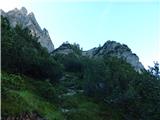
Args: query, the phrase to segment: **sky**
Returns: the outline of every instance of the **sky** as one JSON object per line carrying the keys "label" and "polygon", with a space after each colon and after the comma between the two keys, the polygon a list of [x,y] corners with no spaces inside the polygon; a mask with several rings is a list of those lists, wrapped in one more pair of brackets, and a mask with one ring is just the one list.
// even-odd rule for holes
{"label": "sky", "polygon": [[160,63],[160,0],[9,0],[9,2],[5,0],[0,0],[0,9],[7,11],[11,10],[15,8],[19,8],[19,9],[23,6],[27,8],[28,12],[33,12],[41,28],[46,28],[49,32],[49,34],[55,47],[56,48],[66,41],[73,43],[77,43],[85,50],[102,45],[108,40],[113,40],[119,42],[123,44],[127,44],[130,49],[139,56],[140,60],[145,67],[153,66],[153,61],[157,61]]}

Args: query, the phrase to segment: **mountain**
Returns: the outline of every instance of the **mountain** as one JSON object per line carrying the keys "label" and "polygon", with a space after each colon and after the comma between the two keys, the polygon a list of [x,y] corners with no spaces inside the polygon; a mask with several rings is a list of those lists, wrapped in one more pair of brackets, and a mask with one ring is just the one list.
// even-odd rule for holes
{"label": "mountain", "polygon": [[[125,45],[112,41],[107,41],[102,47],[100,46],[87,51],[83,51],[78,44],[63,43],[60,47],[49,53],[38,43],[37,38],[31,35],[28,29],[24,29],[20,26],[12,27],[6,17],[1,16],[1,81],[2,85],[1,92],[1,119],[4,120],[159,120],[160,116],[160,89],[159,64],[157,63],[147,71],[142,69],[141,73],[135,71],[135,69],[140,70],[141,66],[137,55],[136,55]],[[3,15],[7,15],[4,12]]]}
{"label": "mountain", "polygon": [[[55,55],[56,54],[62,54],[67,55],[67,54],[76,52],[80,53],[78,50],[79,46],[77,45],[72,45],[68,43],[64,43],[58,48],[54,50],[54,46],[51,40],[48,32],[44,27],[43,31],[37,22],[33,13],[32,12],[28,14],[26,8],[22,7],[20,10],[16,8],[15,9],[5,13],[2,9],[0,14],[6,17],[7,17],[12,27],[14,27],[18,24],[22,25],[23,28],[27,27],[28,28],[31,30],[31,34],[36,36],[40,38],[38,40],[43,47],[47,48],[48,51]],[[139,60],[138,56],[136,54],[132,53],[131,49],[126,45],[113,41],[108,41],[101,47],[96,47],[87,51],[82,51],[82,55],[85,56],[92,58],[100,58],[104,56],[115,56],[119,58],[121,58],[125,60],[129,63],[134,67],[136,71],[139,71],[144,68],[140,61]]]}
{"label": "mountain", "polygon": [[125,60],[133,66],[136,71],[141,71],[141,69],[145,69],[144,68],[142,64],[139,60],[138,56],[134,53],[133,54],[130,48],[129,49],[127,45],[118,43],[119,42],[111,41],[110,40],[106,42],[102,47],[94,48],[90,50],[83,52],[83,55],[87,56],[91,58],[95,57],[96,59],[96,57],[109,56],[113,56],[124,59]]}
{"label": "mountain", "polygon": [[53,54],[62,54],[67,55],[71,53],[74,53],[74,50],[72,49],[72,45],[68,43],[63,43],[63,44],[58,47],[58,48],[53,51]]}
{"label": "mountain", "polygon": [[[135,70],[140,72],[140,71],[145,68],[144,67],[140,61],[139,62],[139,58],[134,52],[133,54],[130,48],[129,49],[127,45],[118,43],[119,42],[111,41],[110,40],[108,41],[101,47],[96,47],[87,51],[82,51],[82,55],[85,56],[89,57],[90,58],[101,58],[105,56],[113,56],[118,58],[122,58],[123,59],[133,66]],[[75,45],[72,45],[68,43],[63,43],[61,46],[53,51],[53,54],[62,54],[66,55],[72,53],[77,54],[75,50],[73,49]]]}
{"label": "mountain", "polygon": [[106,42],[102,47],[97,47],[96,49],[96,47],[90,50],[83,52],[83,55],[87,56],[91,58],[99,58],[105,56],[114,56],[118,58],[121,58],[125,60],[133,66],[136,71],[142,71],[140,70],[144,69],[144,67],[140,61],[139,62],[139,58],[134,52],[133,54],[130,48],[129,49],[127,45],[118,43],[119,42],[111,41],[110,40]]}
{"label": "mountain", "polygon": [[80,56],[82,54],[82,50],[80,48],[79,44],[73,43],[75,44],[71,44],[67,42],[65,42],[56,49],[52,52],[52,55],[60,54],[63,55],[74,54],[78,56]]}
{"label": "mountain", "polygon": [[32,12],[28,14],[27,9],[24,7],[23,7],[20,9],[14,8],[16,9],[6,12],[5,12],[2,10],[0,10],[1,11],[1,15],[8,18],[9,21],[11,26],[14,27],[18,24],[19,25],[20,25],[24,28],[29,28],[29,31],[30,29],[32,35],[39,37],[39,39],[38,40],[43,47],[47,48],[48,52],[52,52],[54,50],[54,46],[49,35],[48,31],[44,28],[43,27],[43,31],[41,28],[36,20],[36,19],[33,13]]}

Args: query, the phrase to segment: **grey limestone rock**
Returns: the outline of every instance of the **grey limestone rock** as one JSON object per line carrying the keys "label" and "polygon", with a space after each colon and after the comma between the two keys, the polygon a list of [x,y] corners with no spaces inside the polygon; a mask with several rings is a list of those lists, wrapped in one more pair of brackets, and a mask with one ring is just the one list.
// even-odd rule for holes
{"label": "grey limestone rock", "polygon": [[130,48],[129,49],[127,45],[118,43],[119,42],[112,41],[108,41],[101,47],[93,48],[93,49],[86,51],[83,52],[83,55],[86,56],[90,57],[91,58],[100,58],[106,55],[113,56],[124,59],[127,62],[133,66],[136,71],[141,72],[142,69],[144,69],[144,67],[140,61],[139,60],[138,56],[136,54],[132,53],[131,49]]}
{"label": "grey limestone rock", "polygon": [[[86,56],[90,58],[101,58],[105,56],[113,56],[118,58],[122,58],[123,59],[130,64],[131,64],[132,68],[133,66],[135,70],[139,72],[144,69],[144,67],[140,61],[139,62],[139,58],[135,53],[134,54],[131,50],[127,45],[118,43],[119,42],[111,41],[110,40],[108,41],[101,47],[96,47],[87,51],[82,51],[82,56]],[[57,54],[68,55],[70,53],[74,53],[76,56],[76,54],[69,43],[63,43],[59,48],[55,49],[52,53],[53,55]]]}
{"label": "grey limestone rock", "polygon": [[8,18],[9,21],[12,27],[15,27],[17,24],[22,25],[23,28],[27,28],[26,27],[30,29],[32,35],[33,35],[39,38],[38,41],[42,46],[43,47],[47,48],[48,52],[52,52],[54,50],[54,46],[52,42],[48,32],[44,27],[43,31],[37,22],[35,17],[33,13],[32,12],[28,14],[27,9],[24,7],[23,6],[20,10],[16,8],[13,10],[6,12],[5,13],[2,9],[1,11],[1,15]]}
{"label": "grey limestone rock", "polygon": [[67,55],[71,53],[74,53],[74,51],[71,46],[71,44],[67,43],[63,43],[61,46],[54,50],[52,54],[55,55],[56,54],[60,54]]}

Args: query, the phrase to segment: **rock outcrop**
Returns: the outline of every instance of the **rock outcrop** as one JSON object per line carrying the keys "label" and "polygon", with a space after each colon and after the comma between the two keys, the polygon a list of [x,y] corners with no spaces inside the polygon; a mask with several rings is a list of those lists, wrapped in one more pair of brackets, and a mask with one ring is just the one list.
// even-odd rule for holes
{"label": "rock outcrop", "polygon": [[139,60],[138,56],[134,53],[132,53],[131,49],[126,45],[125,44],[121,44],[117,42],[113,41],[108,41],[101,47],[96,47],[87,51],[82,51],[82,54],[77,54],[75,50],[73,48],[74,45],[67,43],[63,43],[59,48],[55,49],[52,53],[54,55],[58,54],[67,55],[71,53],[72,53],[78,56],[83,55],[81,56],[86,56],[90,58],[101,58],[105,56],[113,56],[118,58],[122,58],[123,59],[134,67],[135,70],[139,72],[143,69],[144,69],[144,67]]}
{"label": "rock outcrop", "polygon": [[64,42],[63,44],[52,52],[52,55],[60,54],[63,55],[73,54],[77,56],[77,57],[81,55],[82,53],[82,51],[80,49],[79,44],[73,43],[75,44],[71,44],[67,42]]}
{"label": "rock outcrop", "polygon": [[127,45],[118,43],[114,41],[108,41],[101,47],[93,48],[93,49],[86,51],[83,52],[83,55],[86,56],[90,57],[91,58],[100,58],[104,56],[113,56],[124,59],[127,62],[133,66],[135,70],[140,72],[143,68],[144,70],[144,67],[139,60],[138,56],[136,54],[132,53],[131,49],[130,48],[129,49]]}
{"label": "rock outcrop", "polygon": [[54,50],[52,54],[55,55],[56,54],[60,54],[67,55],[71,53],[74,53],[74,50],[72,49],[72,45],[68,43],[64,43],[56,49]]}
{"label": "rock outcrop", "polygon": [[54,46],[52,42],[48,32],[44,27],[43,31],[37,22],[33,13],[32,12],[28,14],[27,9],[23,7],[20,10],[16,8],[13,10],[6,12],[5,13],[2,9],[1,11],[1,15],[8,18],[9,21],[12,27],[14,27],[18,24],[22,26],[23,28],[27,28],[26,27],[30,29],[32,35],[37,36],[39,38],[38,41],[43,47],[47,48],[48,52],[52,52],[54,50]]}

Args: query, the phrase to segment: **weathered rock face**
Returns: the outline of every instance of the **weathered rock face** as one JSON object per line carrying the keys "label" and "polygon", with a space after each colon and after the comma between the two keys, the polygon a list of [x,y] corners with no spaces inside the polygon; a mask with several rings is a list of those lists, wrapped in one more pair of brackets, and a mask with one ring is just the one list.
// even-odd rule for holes
{"label": "weathered rock face", "polygon": [[61,46],[54,50],[52,54],[55,55],[56,54],[60,54],[67,55],[71,53],[74,53],[74,49],[73,51],[71,44],[67,43],[63,43]]}
{"label": "weathered rock face", "polygon": [[[92,58],[101,58],[105,56],[113,56],[124,59],[127,62],[133,66],[135,70],[141,72],[142,69],[144,69],[144,67],[139,60],[138,56],[136,54],[132,53],[131,49],[130,48],[129,49],[127,45],[118,43],[119,42],[112,41],[108,41],[101,47],[97,47],[96,49],[96,47],[90,50],[86,51],[82,51],[82,55],[85,56]],[[59,48],[55,49],[52,53],[53,55],[58,54],[67,55],[71,53],[75,53],[73,54],[77,55],[79,54],[76,54],[74,50],[72,49],[72,45],[68,43],[63,43]]]}
{"label": "weathered rock face", "polygon": [[135,69],[135,70],[140,72],[143,68],[144,70],[144,68],[140,61],[139,60],[138,56],[136,54],[132,53],[131,49],[129,49],[127,45],[121,44],[114,41],[107,41],[102,47],[94,48],[90,50],[86,51],[83,52],[83,55],[86,56],[93,58],[98,58],[102,57],[106,55],[113,56],[117,56],[115,57],[121,58],[125,60],[132,65]]}
{"label": "weathered rock face", "polygon": [[20,10],[16,8],[15,9],[5,13],[2,9],[1,11],[1,15],[8,18],[9,21],[12,27],[15,27],[17,24],[22,25],[23,28],[27,27],[28,28],[31,30],[31,34],[35,36],[39,37],[38,42],[40,42],[40,43],[43,47],[47,48],[48,52],[52,52],[54,50],[54,46],[51,40],[48,32],[44,27],[43,31],[37,22],[33,13],[32,12],[28,14],[27,15],[27,11],[26,8],[22,7]]}

